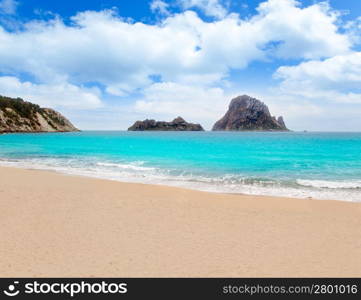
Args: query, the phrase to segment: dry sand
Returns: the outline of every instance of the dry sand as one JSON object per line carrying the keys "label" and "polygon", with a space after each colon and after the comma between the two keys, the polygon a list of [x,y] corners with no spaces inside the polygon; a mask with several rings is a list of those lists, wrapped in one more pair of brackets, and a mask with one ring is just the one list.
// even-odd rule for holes
{"label": "dry sand", "polygon": [[68,176],[51,172],[0,167],[0,277],[34,276],[39,277],[213,277],[263,277],[274,276],[289,277],[310,276],[331,277],[361,276],[361,203],[352,203],[337,201],[312,200],[238,195],[216,194],[162,186],[123,183],[87,178]]}

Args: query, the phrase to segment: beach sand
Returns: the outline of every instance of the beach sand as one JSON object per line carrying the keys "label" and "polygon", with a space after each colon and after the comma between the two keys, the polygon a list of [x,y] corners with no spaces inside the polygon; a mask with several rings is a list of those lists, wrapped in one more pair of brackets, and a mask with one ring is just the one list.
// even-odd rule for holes
{"label": "beach sand", "polygon": [[305,199],[298,199],[210,193],[171,187],[127,183],[64,175],[53,172],[0,167],[0,277],[212,277],[333,277],[361,276],[361,203]]}

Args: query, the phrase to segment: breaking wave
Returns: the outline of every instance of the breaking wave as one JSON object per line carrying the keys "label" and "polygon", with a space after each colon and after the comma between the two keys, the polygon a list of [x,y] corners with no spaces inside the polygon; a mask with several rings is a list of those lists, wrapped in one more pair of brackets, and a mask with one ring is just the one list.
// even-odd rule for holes
{"label": "breaking wave", "polygon": [[143,161],[118,161],[102,160],[96,157],[80,158],[75,157],[71,158],[53,157],[39,157],[35,158],[0,160],[0,165],[47,170],[52,170],[67,174],[100,178],[128,182],[158,184],[181,187],[211,192],[234,193],[291,197],[342,200],[360,202],[361,200],[360,192],[361,186],[361,180],[343,181],[312,180],[306,179],[289,180],[261,177],[257,177],[241,174],[209,174],[205,172],[197,171],[186,171],[179,169],[169,169],[153,166]]}

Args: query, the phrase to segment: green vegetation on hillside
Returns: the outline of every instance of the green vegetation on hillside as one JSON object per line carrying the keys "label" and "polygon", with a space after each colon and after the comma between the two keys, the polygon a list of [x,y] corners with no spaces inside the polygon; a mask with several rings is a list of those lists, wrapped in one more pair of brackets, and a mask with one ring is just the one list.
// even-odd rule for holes
{"label": "green vegetation on hillside", "polygon": [[5,114],[6,112],[6,108],[10,108],[20,115],[21,117],[26,118],[30,118],[37,112],[41,113],[41,109],[40,106],[23,100],[24,99],[18,98],[13,98],[2,96],[0,94],[0,110],[2,110]]}
{"label": "green vegetation on hillside", "polygon": [[42,108],[38,105],[24,100],[20,98],[13,98],[0,95],[0,133],[9,132],[47,132],[51,131],[60,132],[79,131],[67,119],[58,112],[49,108]]}

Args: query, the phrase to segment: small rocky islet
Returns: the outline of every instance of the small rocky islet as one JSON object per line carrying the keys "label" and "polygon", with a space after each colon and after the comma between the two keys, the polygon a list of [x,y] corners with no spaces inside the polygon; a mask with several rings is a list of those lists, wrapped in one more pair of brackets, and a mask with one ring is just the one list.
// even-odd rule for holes
{"label": "small rocky islet", "polygon": [[173,120],[174,121],[169,122],[163,121],[156,121],[152,119],[147,119],[143,121],[136,121],[132,126],[128,128],[128,131],[204,131],[203,127],[199,124],[189,123],[185,121],[182,117],[178,117]]}
{"label": "small rocky islet", "polygon": [[[282,116],[277,118],[271,115],[266,104],[255,98],[253,98],[247,95],[243,95],[232,99],[227,112],[221,119],[214,124],[212,131],[290,131],[286,126]],[[188,123],[183,118],[179,117],[170,122],[151,120],[147,119],[143,121],[136,121],[132,126],[128,128],[128,131],[204,131],[203,127],[199,124]]]}
{"label": "small rocky islet", "polygon": [[288,131],[282,116],[277,118],[271,115],[267,106],[259,100],[246,95],[242,95],[232,99],[227,112],[220,120],[215,123],[212,129],[214,131]]}

